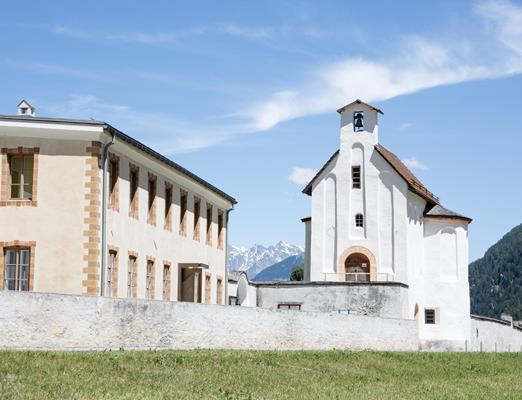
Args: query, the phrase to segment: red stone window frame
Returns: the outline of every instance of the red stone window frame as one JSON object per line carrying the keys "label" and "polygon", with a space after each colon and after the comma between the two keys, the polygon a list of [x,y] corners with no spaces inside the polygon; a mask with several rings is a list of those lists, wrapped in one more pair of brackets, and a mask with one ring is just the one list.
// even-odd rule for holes
{"label": "red stone window frame", "polygon": [[172,266],[171,262],[164,260],[163,263],[163,274],[162,299],[165,301],[170,301],[171,299],[171,294],[172,270]]}
{"label": "red stone window frame", "polygon": [[146,275],[146,279],[145,283],[146,289],[146,293],[145,298],[152,300],[155,298],[155,257],[147,256],[146,259],[146,270],[145,268]]}
{"label": "red stone window frame", "polygon": [[172,231],[172,217],[173,209],[172,205],[173,201],[173,187],[172,183],[165,181],[165,194],[164,201],[165,205],[164,214],[164,229],[170,232]]}
{"label": "red stone window frame", "polygon": [[[118,296],[118,284],[119,262],[119,250],[118,246],[108,245],[107,262],[107,267],[106,286],[107,296],[117,298]],[[112,266],[112,271],[110,270],[111,262],[112,257],[114,257],[114,262]],[[108,291],[109,285],[112,286],[110,292]]]}
{"label": "red stone window frame", "polygon": [[210,246],[212,246],[212,229],[213,209],[213,205],[209,203],[207,203],[206,214],[206,244]]}
{"label": "red stone window frame", "polygon": [[200,239],[201,233],[200,235],[201,227],[200,229],[201,221],[201,200],[198,196],[193,196],[193,200],[194,208],[193,213],[194,217],[193,234],[193,238],[194,240],[199,242],[201,238]]}
{"label": "red stone window frame", "polygon": [[35,265],[36,245],[36,241],[23,241],[15,240],[17,241],[4,242],[0,242],[0,290],[4,290],[5,274],[5,253],[7,249],[19,249],[26,248],[30,250],[29,263],[29,274],[28,291],[34,291],[34,277]]}
{"label": "red stone window frame", "polygon": [[[138,253],[133,251],[128,251],[127,279],[127,298],[137,298],[138,278]],[[133,270],[130,269],[131,265],[131,258],[134,261],[133,266]]]}
{"label": "red stone window frame", "polygon": [[129,163],[129,217],[136,219],[139,219],[139,181],[140,169],[136,164]]}
{"label": "red stone window frame", "polygon": [[[38,167],[40,148],[36,147],[32,148],[16,147],[18,148],[1,148],[1,162],[0,195],[0,207],[11,206],[26,206],[37,207],[37,197]],[[11,184],[10,179],[9,155],[33,155],[33,172],[32,195],[32,200],[14,199],[10,199],[10,188]]]}
{"label": "red stone window frame", "polygon": [[182,236],[186,236],[187,234],[187,218],[188,210],[187,212],[188,198],[188,193],[186,190],[180,189],[180,210],[179,231],[179,235]]}
{"label": "red stone window frame", "polygon": [[218,209],[218,243],[217,245],[218,249],[223,249],[224,245],[224,214],[223,210]]}
{"label": "red stone window frame", "polygon": [[148,201],[147,205],[148,209],[147,218],[147,223],[153,226],[156,226],[156,214],[157,192],[157,176],[149,172],[148,175]]}
{"label": "red stone window frame", "polygon": [[109,197],[108,208],[116,212],[119,212],[119,171],[120,157],[110,152],[109,157],[109,177],[108,181],[109,185]]}

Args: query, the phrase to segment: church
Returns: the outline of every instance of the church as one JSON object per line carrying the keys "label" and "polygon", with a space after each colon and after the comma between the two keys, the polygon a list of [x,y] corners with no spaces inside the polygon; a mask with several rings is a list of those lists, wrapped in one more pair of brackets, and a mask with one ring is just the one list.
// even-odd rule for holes
{"label": "church", "polygon": [[405,286],[404,309],[400,317],[417,320],[419,340],[427,342],[462,342],[470,337],[470,309],[468,275],[468,227],[471,219],[445,208],[437,197],[424,186],[396,155],[379,143],[378,117],[383,114],[382,110],[358,100],[337,110],[340,115],[340,148],[335,152],[303,190],[311,199],[311,217],[305,218],[306,242],[304,280],[312,282],[347,282],[369,286],[392,282],[399,283]]}

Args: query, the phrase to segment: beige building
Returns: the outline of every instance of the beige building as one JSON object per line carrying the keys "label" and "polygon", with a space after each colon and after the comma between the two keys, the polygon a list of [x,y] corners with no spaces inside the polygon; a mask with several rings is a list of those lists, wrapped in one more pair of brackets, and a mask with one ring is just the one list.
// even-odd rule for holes
{"label": "beige building", "polygon": [[236,202],[232,197],[170,160],[104,122],[96,121],[36,117],[32,107],[24,101],[19,104],[17,116],[0,116],[0,255],[0,289],[10,290],[110,296],[124,298],[144,298],[225,304],[227,229],[229,213]]}

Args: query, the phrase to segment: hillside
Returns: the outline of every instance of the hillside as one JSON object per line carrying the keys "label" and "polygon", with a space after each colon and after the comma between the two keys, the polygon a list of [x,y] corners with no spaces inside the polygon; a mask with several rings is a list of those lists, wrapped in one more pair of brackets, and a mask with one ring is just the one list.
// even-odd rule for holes
{"label": "hillside", "polygon": [[304,254],[299,254],[297,255],[291,256],[278,263],[275,264],[264,269],[256,275],[253,281],[286,281],[290,279],[290,275],[292,270],[295,266],[304,263]]}
{"label": "hillside", "polygon": [[471,312],[475,314],[498,318],[502,312],[510,314],[516,319],[522,320],[522,224],[513,229],[494,245],[488,249],[483,258],[476,260],[469,265],[469,276],[471,300]]}

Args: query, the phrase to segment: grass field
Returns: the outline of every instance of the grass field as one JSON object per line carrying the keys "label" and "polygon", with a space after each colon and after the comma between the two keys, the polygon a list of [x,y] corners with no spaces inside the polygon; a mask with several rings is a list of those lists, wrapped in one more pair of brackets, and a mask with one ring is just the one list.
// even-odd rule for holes
{"label": "grass field", "polygon": [[0,351],[0,399],[268,399],[498,399],[522,399],[522,354],[513,354],[344,352],[340,351],[316,352],[198,351],[145,351],[85,352],[26,352]]}

